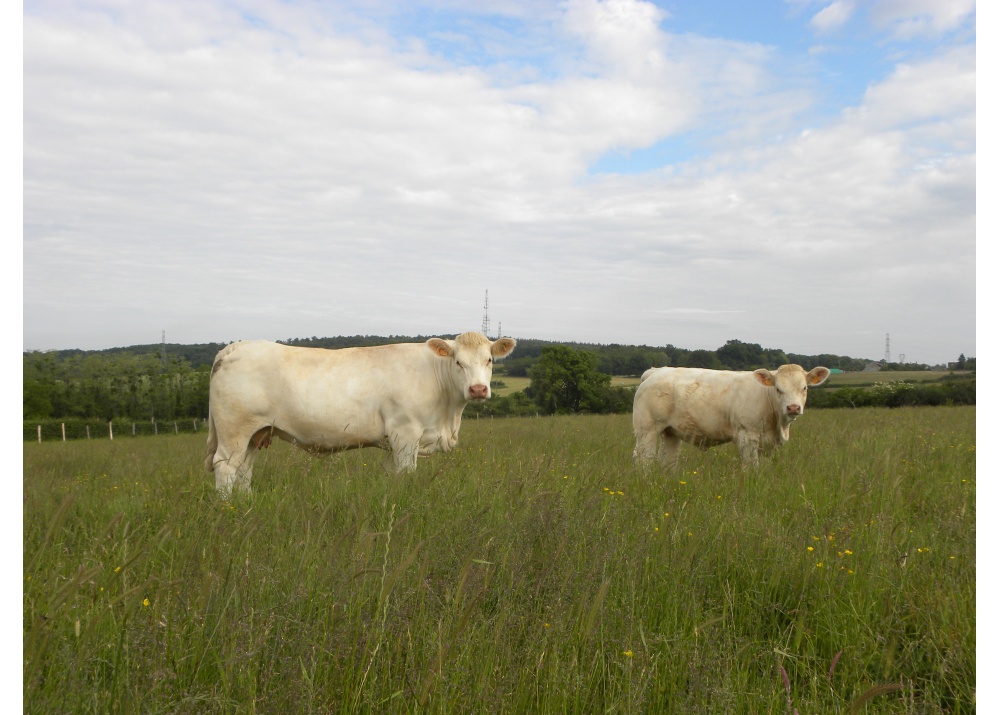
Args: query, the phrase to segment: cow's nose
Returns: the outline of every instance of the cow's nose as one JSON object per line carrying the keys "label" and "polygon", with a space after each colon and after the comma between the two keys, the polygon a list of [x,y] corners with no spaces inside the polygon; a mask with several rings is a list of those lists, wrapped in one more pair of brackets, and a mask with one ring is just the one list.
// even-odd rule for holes
{"label": "cow's nose", "polygon": [[469,394],[471,399],[487,398],[489,389],[487,385],[481,384],[473,385],[469,388]]}
{"label": "cow's nose", "polygon": [[801,405],[792,404],[787,406],[786,410],[788,415],[800,415],[802,411]]}

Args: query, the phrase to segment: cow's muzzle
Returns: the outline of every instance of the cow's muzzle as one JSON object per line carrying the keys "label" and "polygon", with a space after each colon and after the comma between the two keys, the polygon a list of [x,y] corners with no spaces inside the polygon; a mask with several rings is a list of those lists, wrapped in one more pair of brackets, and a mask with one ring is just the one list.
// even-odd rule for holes
{"label": "cow's muzzle", "polygon": [[793,404],[786,407],[786,414],[789,416],[798,416],[802,414],[802,406]]}
{"label": "cow's muzzle", "polygon": [[469,399],[485,399],[489,397],[489,386],[482,384],[469,386]]}

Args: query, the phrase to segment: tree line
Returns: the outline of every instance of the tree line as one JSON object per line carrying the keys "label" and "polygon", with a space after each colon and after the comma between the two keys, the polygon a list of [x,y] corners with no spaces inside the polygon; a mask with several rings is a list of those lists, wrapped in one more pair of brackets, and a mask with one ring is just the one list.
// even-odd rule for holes
{"label": "tree line", "polygon": [[84,354],[74,352],[64,357],[50,353],[24,353],[23,358],[23,419],[66,418],[113,420],[118,419],[141,420],[172,420],[182,418],[203,418],[207,416],[210,364],[194,368],[183,358],[173,357],[163,361],[158,355],[123,352],[108,354]]}
{"label": "tree line", "polygon": [[[732,339],[716,350],[689,350],[669,345],[661,347],[621,345],[617,344],[602,345],[579,343],[562,343],[569,347],[595,355],[595,370],[607,375],[639,376],[650,367],[688,367],[733,370],[775,369],[782,364],[793,363],[800,364],[807,370],[820,365],[849,372],[862,370],[871,360],[826,354],[810,356],[785,352],[781,349],[765,348],[758,344]],[[497,367],[499,373],[514,376],[528,377],[530,369],[539,361],[543,348],[557,343],[535,340],[519,340],[514,358],[506,361]],[[925,366],[913,369],[930,369]]]}
{"label": "tree line", "polygon": [[[170,420],[207,417],[211,363],[224,343],[189,345],[146,345],[95,351],[73,350],[23,353],[23,419]],[[522,392],[469,405],[467,414],[515,415],[568,413],[572,412],[623,413],[630,411],[635,388],[614,388],[609,385],[612,374],[638,376],[651,367],[675,366],[738,370],[771,369],[793,361],[807,370],[820,365],[847,371],[862,369],[870,361],[828,354],[809,356],[763,348],[759,344],[730,340],[716,350],[688,350],[669,345],[663,347],[569,343],[525,339],[518,342],[516,357],[496,365],[495,376],[530,376],[531,384]],[[339,348],[425,341],[429,336],[355,336],[328,338],[290,338],[282,343],[305,347]],[[975,359],[962,356],[959,363],[974,370]],[[927,369],[927,365],[906,364],[907,369]]]}

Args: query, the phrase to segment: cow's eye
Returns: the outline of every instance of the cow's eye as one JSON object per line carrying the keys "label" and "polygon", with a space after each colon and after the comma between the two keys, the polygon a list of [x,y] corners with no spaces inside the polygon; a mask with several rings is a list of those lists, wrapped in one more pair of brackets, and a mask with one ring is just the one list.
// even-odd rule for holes
{"label": "cow's eye", "polygon": [[456,359],[456,364],[458,367],[462,367],[461,363],[457,360]]}
{"label": "cow's eye", "polygon": [[775,388],[778,394],[782,396],[783,392],[781,389],[776,386]]}
{"label": "cow's eye", "polygon": [[491,365],[492,363],[492,359],[488,359],[487,364],[487,365]]}

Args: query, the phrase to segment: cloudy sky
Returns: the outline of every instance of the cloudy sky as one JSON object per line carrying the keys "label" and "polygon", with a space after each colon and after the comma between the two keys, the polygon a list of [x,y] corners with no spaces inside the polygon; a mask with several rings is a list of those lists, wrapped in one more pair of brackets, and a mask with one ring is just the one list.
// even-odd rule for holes
{"label": "cloudy sky", "polygon": [[181,343],[356,334],[435,334],[480,329],[487,288],[493,329],[516,337],[714,348],[733,338],[799,353],[881,358],[890,332],[893,359],[936,363],[976,354],[976,4],[965,0],[836,0],[641,2],[637,0],[321,2],[247,0],[26,2],[24,6],[23,348],[99,348],[167,341]]}

